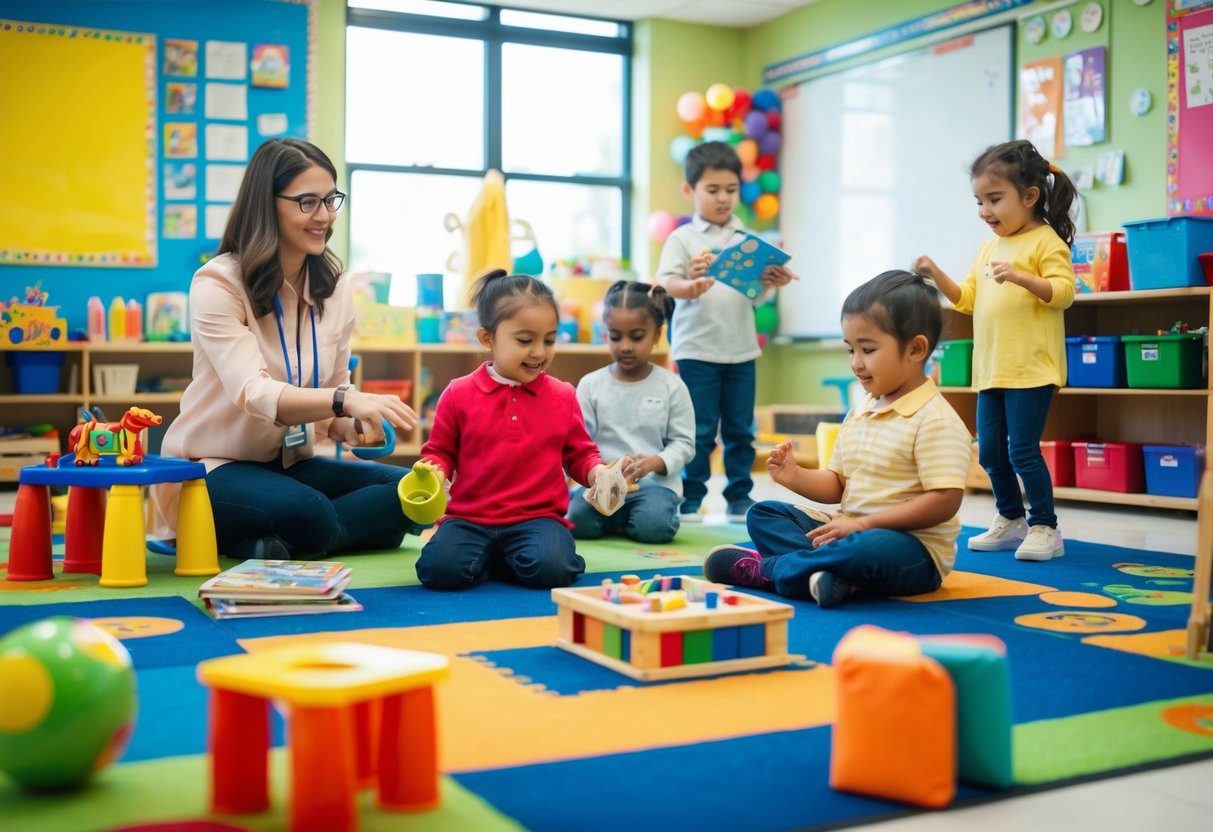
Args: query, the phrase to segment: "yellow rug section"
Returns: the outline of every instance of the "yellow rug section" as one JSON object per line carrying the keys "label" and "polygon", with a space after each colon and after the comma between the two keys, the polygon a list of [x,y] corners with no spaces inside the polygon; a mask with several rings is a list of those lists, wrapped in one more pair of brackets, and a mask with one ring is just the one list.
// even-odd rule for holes
{"label": "yellow rug section", "polygon": [[952,571],[944,581],[940,589],[932,593],[914,596],[903,597],[898,600],[918,603],[999,597],[1035,595],[1055,591],[1054,587],[962,571]]}

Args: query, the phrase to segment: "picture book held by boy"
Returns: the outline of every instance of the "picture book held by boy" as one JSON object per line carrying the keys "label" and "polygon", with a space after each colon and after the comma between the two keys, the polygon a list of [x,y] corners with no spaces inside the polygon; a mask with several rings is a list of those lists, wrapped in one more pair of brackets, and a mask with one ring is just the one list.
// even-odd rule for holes
{"label": "picture book held by boy", "polygon": [[720,252],[704,274],[733,288],[752,299],[758,297],[763,289],[761,278],[763,270],[769,265],[785,265],[792,257],[777,247],[752,234],[747,234],[742,241]]}

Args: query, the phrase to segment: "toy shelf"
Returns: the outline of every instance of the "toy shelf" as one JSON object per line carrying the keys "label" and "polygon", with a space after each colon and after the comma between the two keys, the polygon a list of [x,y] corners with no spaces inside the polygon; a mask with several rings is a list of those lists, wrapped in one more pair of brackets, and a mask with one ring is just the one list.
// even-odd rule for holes
{"label": "toy shelf", "polygon": [[[1207,385],[1198,389],[1110,388],[1061,387],[1052,404],[1042,440],[1071,440],[1086,437],[1106,441],[1213,446],[1213,390]],[[1080,294],[1065,315],[1066,335],[1120,335],[1155,332],[1183,320],[1193,329],[1208,325],[1213,317],[1213,287],[1187,287],[1181,288]],[[1198,511],[1197,499],[1056,486],[1054,493],[1058,499]],[[941,387],[941,391],[975,435],[977,389],[972,387]],[[972,338],[972,318],[945,308],[944,334],[946,339]],[[982,476],[970,477],[969,487],[989,489]]]}

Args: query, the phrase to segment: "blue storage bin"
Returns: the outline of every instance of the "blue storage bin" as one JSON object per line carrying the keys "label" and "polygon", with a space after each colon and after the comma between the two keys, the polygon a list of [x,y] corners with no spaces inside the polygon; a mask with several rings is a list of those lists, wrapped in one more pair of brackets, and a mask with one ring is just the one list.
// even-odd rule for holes
{"label": "blue storage bin", "polygon": [[1068,373],[1067,386],[1089,388],[1116,388],[1125,386],[1125,357],[1119,336],[1080,336],[1066,338]]}
{"label": "blue storage bin", "polygon": [[1196,498],[1204,468],[1205,448],[1199,446],[1145,445],[1143,449],[1145,464],[1146,492],[1155,495]]}
{"label": "blue storage bin", "polygon": [[1124,222],[1127,238],[1131,289],[1156,289],[1207,285],[1199,259],[1200,254],[1213,251],[1213,218],[1199,217],[1173,217],[1169,218]]}
{"label": "blue storage bin", "polygon": [[12,374],[14,391],[18,394],[28,395],[43,394],[54,394],[59,392],[60,371],[65,359],[65,353],[61,351],[31,350],[8,351],[7,356]]}

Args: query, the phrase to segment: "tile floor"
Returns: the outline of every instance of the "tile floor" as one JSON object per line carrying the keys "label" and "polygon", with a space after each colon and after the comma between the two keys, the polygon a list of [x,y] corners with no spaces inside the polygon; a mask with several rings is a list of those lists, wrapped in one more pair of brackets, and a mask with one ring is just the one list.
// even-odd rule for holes
{"label": "tile floor", "polygon": [[[1046,791],[969,808],[926,814],[867,826],[881,832],[1021,832],[1131,832],[1161,829],[1210,829],[1213,825],[1213,759]],[[1084,503],[1061,503],[1057,510],[1064,535],[1083,540],[1191,555],[1195,552],[1196,518],[1191,513],[1122,507],[1103,509]],[[961,508],[961,519],[966,525],[985,526],[994,515],[993,500],[988,494],[970,492]],[[716,477],[710,486],[705,523],[725,523],[725,503],[720,495],[721,477]],[[753,495],[755,499],[793,499],[793,495],[763,475],[757,475]],[[11,512],[16,490],[11,485],[0,490],[0,513]]]}

